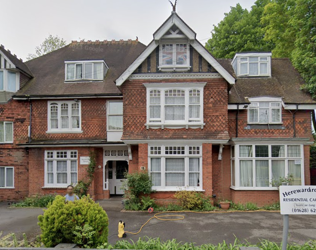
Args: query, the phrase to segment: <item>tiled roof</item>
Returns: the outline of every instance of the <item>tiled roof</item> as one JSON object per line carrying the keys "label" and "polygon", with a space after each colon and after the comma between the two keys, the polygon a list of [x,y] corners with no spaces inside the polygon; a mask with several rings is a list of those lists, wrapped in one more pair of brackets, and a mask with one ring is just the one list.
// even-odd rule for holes
{"label": "tiled roof", "polygon": [[[92,95],[120,95],[121,93],[114,83],[115,79],[129,66],[146,47],[146,46],[136,40],[118,41],[113,40],[111,41],[74,41],[70,44],[62,48],[42,56],[26,62],[27,65],[33,73],[34,77],[27,85],[17,92],[16,96],[23,96],[28,95],[35,96]],[[103,81],[92,81],[70,82],[65,83],[65,61],[73,61],[88,60],[104,60],[109,68],[108,72]]]}

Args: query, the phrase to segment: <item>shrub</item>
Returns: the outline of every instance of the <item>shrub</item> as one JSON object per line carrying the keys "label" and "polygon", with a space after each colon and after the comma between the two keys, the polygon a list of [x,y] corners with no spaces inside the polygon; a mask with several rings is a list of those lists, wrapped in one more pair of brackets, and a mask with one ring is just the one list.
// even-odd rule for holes
{"label": "shrub", "polygon": [[142,205],[141,209],[144,210],[146,210],[151,207],[156,207],[155,200],[153,199],[149,196],[142,196],[141,201],[141,205]]}
{"label": "shrub", "polygon": [[[73,202],[65,202],[65,197],[57,196],[54,201],[44,212],[44,214],[38,217],[39,221],[38,223],[42,232],[41,237],[42,241],[46,247],[53,247],[60,243],[72,243],[81,242],[81,244],[84,244],[88,247],[96,247],[107,242],[108,232],[108,218],[106,213],[99,204],[96,203],[88,196]],[[78,234],[79,233],[84,234],[89,233],[89,240],[82,238],[80,242]]]}
{"label": "shrub", "polygon": [[206,196],[201,193],[194,191],[178,191],[174,196],[179,202],[180,206],[184,209],[193,210],[198,210],[211,211],[215,209],[212,205],[210,199],[210,197]]}
{"label": "shrub", "polygon": [[18,203],[14,204],[12,204],[12,207],[46,207],[55,200],[55,195],[49,194],[50,195],[39,196],[39,195],[35,197],[27,197],[22,201]]}

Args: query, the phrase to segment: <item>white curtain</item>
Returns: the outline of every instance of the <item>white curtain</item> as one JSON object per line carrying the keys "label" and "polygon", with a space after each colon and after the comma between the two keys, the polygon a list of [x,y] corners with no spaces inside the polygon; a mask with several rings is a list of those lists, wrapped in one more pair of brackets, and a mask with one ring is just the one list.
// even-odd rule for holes
{"label": "white curtain", "polygon": [[63,184],[67,183],[67,161],[57,161],[57,183],[65,183]]}
{"label": "white curtain", "polygon": [[64,128],[69,128],[69,123],[68,108],[68,104],[64,103],[62,104],[61,105],[61,123],[62,121],[61,127]]}
{"label": "white curtain", "polygon": [[0,71],[0,90],[4,90],[3,87],[4,89],[4,85],[3,82],[4,84],[3,75],[3,71]]}
{"label": "white curtain", "polygon": [[288,157],[299,157],[301,156],[300,151],[300,146],[294,145],[289,145],[288,148]]}
{"label": "white curtain", "polygon": [[74,80],[74,76],[75,76],[74,74],[75,64],[67,64],[67,80]]}
{"label": "white curtain", "polygon": [[256,123],[258,122],[258,109],[256,108],[250,108],[249,111],[249,122]]}
{"label": "white curtain", "polygon": [[5,141],[10,142],[8,141],[13,141],[13,124],[11,123],[5,123]]}
{"label": "white curtain", "polygon": [[260,63],[260,74],[267,74],[268,72],[268,64],[266,63]]}
{"label": "white curtain", "polygon": [[0,122],[0,142],[4,142],[4,123],[2,122]]}
{"label": "white curtain", "polygon": [[118,131],[123,129],[123,116],[109,116],[109,121],[108,119],[109,125],[109,130],[118,130]]}
{"label": "white curtain", "polygon": [[7,85],[8,83],[7,89],[8,87],[8,91],[15,92],[16,92],[16,73],[10,72],[8,72],[8,81]]}
{"label": "white curtain", "polygon": [[174,90],[170,90],[172,91],[167,91],[165,95],[165,105],[166,103],[165,110],[165,119],[168,120],[184,120],[185,118],[185,105],[184,107],[185,101],[185,96],[184,91]]}
{"label": "white curtain", "polygon": [[76,184],[77,182],[77,161],[71,161],[71,182],[72,184]]}
{"label": "white curtain", "polygon": [[253,170],[252,161],[246,160],[241,160],[240,163],[240,186],[243,187],[252,187],[253,185]]}
{"label": "white curtain", "polygon": [[76,79],[82,79],[82,64],[76,64]]}
{"label": "white curtain", "polygon": [[5,168],[4,167],[0,167],[0,187],[5,187]]}
{"label": "white curtain", "polygon": [[6,187],[13,187],[14,182],[13,177],[14,176],[13,172],[13,168],[6,168]]}
{"label": "white curtain", "polygon": [[272,114],[272,122],[281,122],[280,117],[281,119],[281,111],[278,107],[278,109],[273,109],[271,110]]}
{"label": "white curtain", "polygon": [[235,162],[233,159],[231,163],[232,164],[231,168],[232,174],[231,173],[232,182],[231,180],[232,186],[235,186]]}
{"label": "white curtain", "polygon": [[122,115],[123,113],[123,102],[109,102],[109,114],[113,114],[114,116],[114,114],[118,115]]}
{"label": "white curtain", "polygon": [[79,128],[79,104],[77,103],[73,103],[72,106],[72,128]]}
{"label": "white curtain", "polygon": [[300,160],[289,160],[288,163],[288,171],[289,175],[293,175],[294,179],[293,183],[291,184],[296,185],[301,185],[301,165]]}
{"label": "white curtain", "polygon": [[94,76],[93,78],[98,80],[102,80],[103,78],[103,64],[101,63],[94,63]]}
{"label": "white curtain", "polygon": [[189,186],[198,186],[198,185],[200,182],[199,178],[200,176],[200,172],[199,159],[197,158],[190,158],[189,161]]}
{"label": "white curtain", "polygon": [[269,185],[269,161],[263,161],[257,160],[256,163],[256,186],[259,187],[268,187]]}
{"label": "white curtain", "polygon": [[92,75],[93,71],[92,73],[92,63],[85,63],[85,71],[84,69],[85,77],[83,78],[87,79],[91,79],[93,78]]}
{"label": "white curtain", "polygon": [[185,118],[185,106],[180,106],[175,105],[171,106],[166,106],[165,109],[165,120],[184,120]]}
{"label": "white curtain", "polygon": [[153,186],[161,186],[161,173],[157,173],[157,172],[161,172],[161,159],[159,158],[152,158],[151,161],[151,175]]}
{"label": "white curtain", "polygon": [[284,178],[285,176],[285,161],[272,161],[272,179],[276,181],[277,181],[281,178]]}
{"label": "white curtain", "polygon": [[252,157],[252,146],[250,145],[246,145],[244,146],[239,146],[239,153],[240,157]]}
{"label": "white curtain", "polygon": [[199,119],[200,117],[200,106],[198,105],[190,105],[189,108],[189,118],[195,118]]}
{"label": "white curtain", "polygon": [[[171,158],[170,159],[166,159],[166,186],[184,186],[185,184],[185,176],[184,169],[185,171],[184,159],[182,158],[174,158],[176,159]],[[175,172],[183,172],[181,173],[173,173]],[[167,173],[170,172],[172,173]]]}
{"label": "white curtain", "polygon": [[258,75],[258,63],[249,63],[249,75]]}
{"label": "white curtain", "polygon": [[47,161],[47,183],[52,184],[54,183],[54,179],[53,168],[53,161]]}
{"label": "white curtain", "polygon": [[150,118],[154,118],[159,119],[160,117],[161,111],[161,107],[159,106],[150,106]]}
{"label": "white curtain", "polygon": [[54,103],[55,104],[51,104],[50,109],[50,115],[51,121],[50,119],[51,124],[51,128],[54,129],[58,128],[58,105]]}

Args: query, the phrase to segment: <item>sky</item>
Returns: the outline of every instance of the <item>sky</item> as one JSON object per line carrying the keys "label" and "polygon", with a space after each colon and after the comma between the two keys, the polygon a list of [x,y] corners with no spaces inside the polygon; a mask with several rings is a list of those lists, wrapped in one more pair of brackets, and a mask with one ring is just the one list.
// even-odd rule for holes
{"label": "sky", "polygon": [[[28,54],[35,52],[35,47],[39,45],[50,35],[58,36],[64,39],[69,43],[73,40],[105,40],[136,39],[137,36],[139,41],[147,45],[152,39],[153,34],[166,19],[170,16],[172,9],[168,0],[0,0],[0,4],[1,10],[7,10],[1,11],[0,38],[0,44],[2,44],[14,54],[25,60]],[[230,12],[230,7],[240,3],[243,8],[250,9],[256,0],[178,0],[177,7],[177,13],[197,34],[197,39],[204,45],[210,37],[213,25],[217,25],[224,17],[224,13]]]}

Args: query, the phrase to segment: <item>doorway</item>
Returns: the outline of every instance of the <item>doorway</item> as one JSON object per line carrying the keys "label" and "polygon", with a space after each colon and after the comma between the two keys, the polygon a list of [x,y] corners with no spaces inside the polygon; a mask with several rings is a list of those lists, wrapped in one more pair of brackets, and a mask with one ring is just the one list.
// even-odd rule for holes
{"label": "doorway", "polygon": [[128,162],[126,161],[108,161],[107,163],[108,171],[108,175],[109,185],[110,195],[122,195],[124,194],[124,190],[122,190],[122,187],[125,181],[126,181],[125,174],[128,170]]}

